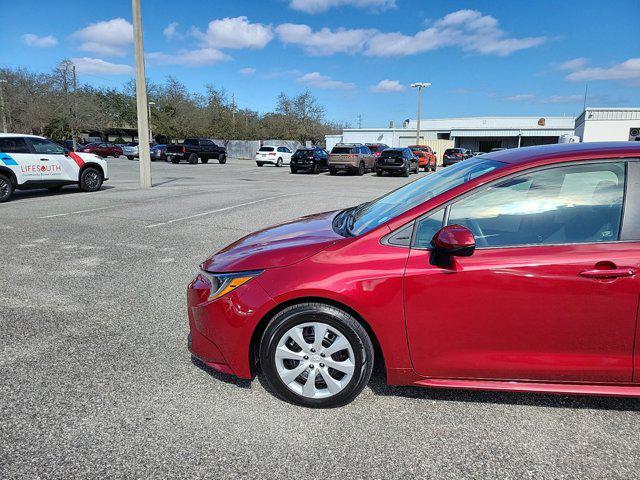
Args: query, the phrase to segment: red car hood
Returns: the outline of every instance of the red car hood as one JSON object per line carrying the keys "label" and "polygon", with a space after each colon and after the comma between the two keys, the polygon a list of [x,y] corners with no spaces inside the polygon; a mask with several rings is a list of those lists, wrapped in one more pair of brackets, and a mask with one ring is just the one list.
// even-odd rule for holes
{"label": "red car hood", "polygon": [[265,229],[249,235],[224,248],[212,256],[201,265],[202,269],[212,272],[232,272],[264,269],[290,265],[303,260],[321,251],[344,237],[334,232],[331,224],[336,212],[328,212],[320,214],[304,217],[294,221]]}

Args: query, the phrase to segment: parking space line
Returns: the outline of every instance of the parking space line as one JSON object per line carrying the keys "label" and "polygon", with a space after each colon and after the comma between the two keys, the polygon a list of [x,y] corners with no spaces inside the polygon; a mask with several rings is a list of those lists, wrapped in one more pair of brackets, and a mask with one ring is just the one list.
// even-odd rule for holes
{"label": "parking space line", "polygon": [[173,223],[200,217],[233,209],[251,205],[268,201],[286,197],[311,194],[316,192],[304,192],[302,193],[296,193],[279,195],[256,200],[240,204],[230,206],[218,209],[187,216],[173,219],[163,222],[147,225],[146,228],[155,228],[161,226],[168,225]]}
{"label": "parking space line", "polygon": [[40,219],[46,219],[59,217],[72,215],[76,214],[85,213],[103,210],[116,207],[121,205],[123,204],[117,204],[119,205],[115,205],[109,206],[96,208],[92,209],[88,209],[70,212],[55,214],[39,217],[37,218]]}

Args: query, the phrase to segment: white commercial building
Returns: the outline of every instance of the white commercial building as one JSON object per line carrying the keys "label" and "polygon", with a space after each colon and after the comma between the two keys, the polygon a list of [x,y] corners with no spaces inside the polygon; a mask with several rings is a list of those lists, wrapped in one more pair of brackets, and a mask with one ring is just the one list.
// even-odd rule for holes
{"label": "white commercial building", "polygon": [[577,118],[562,116],[540,117],[480,117],[429,119],[421,120],[420,138],[418,142],[416,136],[417,120],[409,120],[400,128],[374,128],[344,129],[342,135],[327,135],[326,140],[327,149],[331,149],[337,143],[384,143],[392,147],[409,146],[417,143],[429,145],[438,150],[451,147],[463,147],[474,151],[487,152],[494,148],[512,148],[555,143],[568,138],[578,141],[611,141],[640,139],[640,110],[636,108],[619,108],[599,109],[589,108]]}
{"label": "white commercial building", "polygon": [[640,108],[588,108],[576,119],[575,130],[575,135],[579,137],[584,142],[609,141],[640,141]]}

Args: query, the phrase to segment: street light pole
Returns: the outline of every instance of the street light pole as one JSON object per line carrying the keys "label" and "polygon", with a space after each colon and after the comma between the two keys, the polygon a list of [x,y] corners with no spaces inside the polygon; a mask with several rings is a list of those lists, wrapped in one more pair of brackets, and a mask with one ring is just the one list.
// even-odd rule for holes
{"label": "street light pole", "polygon": [[149,136],[150,142],[153,142],[152,123],[151,120],[151,106],[157,104],[154,102],[148,102],[148,108],[149,128]]}
{"label": "street light pole", "polygon": [[149,110],[147,95],[142,27],[140,0],[132,0],[132,11],[134,42],[134,51],[136,75],[136,90],[139,150],[140,188],[148,188],[152,186],[149,141],[150,137],[148,112]]}
{"label": "street light pole", "polygon": [[422,89],[431,86],[431,83],[427,82],[419,82],[411,84],[411,88],[418,88],[418,107],[417,118],[416,141],[416,145],[420,145],[420,138],[421,116],[421,107]]}
{"label": "street light pole", "polygon": [[3,93],[4,89],[3,84],[9,83],[4,79],[0,79],[0,107],[2,118],[3,133],[7,133],[7,122],[5,110],[4,96]]}

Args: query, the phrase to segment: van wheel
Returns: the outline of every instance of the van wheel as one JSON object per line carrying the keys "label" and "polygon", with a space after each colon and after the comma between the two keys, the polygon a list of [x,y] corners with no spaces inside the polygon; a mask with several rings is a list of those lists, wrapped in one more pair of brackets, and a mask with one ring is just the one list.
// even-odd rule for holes
{"label": "van wheel", "polygon": [[0,174],[0,203],[3,202],[8,201],[11,197],[13,193],[14,189],[11,179],[4,175]]}
{"label": "van wheel", "polygon": [[93,192],[98,190],[101,188],[103,181],[103,176],[101,172],[95,168],[89,167],[82,171],[80,178],[79,186],[82,191],[89,192]]}
{"label": "van wheel", "polygon": [[191,153],[188,158],[188,162],[191,164],[197,164],[198,162],[198,157],[195,153]]}
{"label": "van wheel", "polygon": [[357,397],[367,384],[371,376],[374,358],[372,342],[363,326],[352,316],[338,308],[320,303],[304,303],[291,306],[278,313],[269,323],[261,339],[259,356],[262,373],[269,390],[283,400],[299,405],[316,408],[331,408],[347,404]]}

